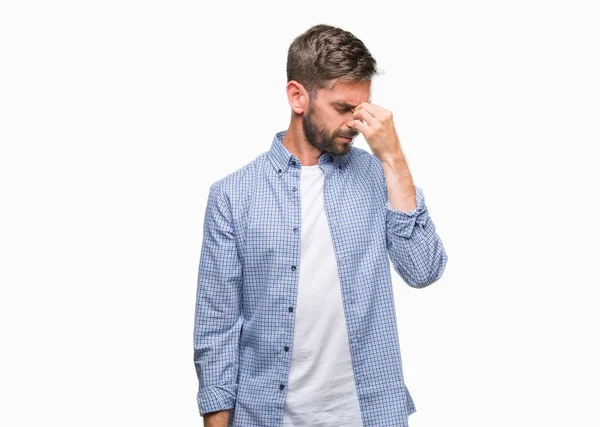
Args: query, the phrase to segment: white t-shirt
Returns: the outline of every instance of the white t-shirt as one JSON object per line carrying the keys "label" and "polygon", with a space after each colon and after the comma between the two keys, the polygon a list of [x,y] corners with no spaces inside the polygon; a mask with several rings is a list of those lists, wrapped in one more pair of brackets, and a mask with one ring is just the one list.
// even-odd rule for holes
{"label": "white t-shirt", "polygon": [[329,226],[324,207],[323,189],[324,185],[324,172],[318,165],[302,167],[300,185],[302,214],[301,237],[301,258],[299,274],[299,284],[293,342],[291,346],[291,361],[287,394],[284,406],[283,427],[363,427],[352,364],[338,272]]}

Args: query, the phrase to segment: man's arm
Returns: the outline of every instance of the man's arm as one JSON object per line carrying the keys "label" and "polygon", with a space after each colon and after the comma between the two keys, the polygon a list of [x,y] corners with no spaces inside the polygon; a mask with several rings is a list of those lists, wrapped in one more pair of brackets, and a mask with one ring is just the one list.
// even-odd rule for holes
{"label": "man's arm", "polygon": [[448,260],[441,238],[436,234],[436,229],[427,209],[422,189],[414,186],[404,158],[390,160],[382,163],[373,155],[380,185],[384,188],[387,199],[385,207],[386,213],[386,235],[388,252],[394,269],[410,287],[421,288],[427,286],[438,280],[442,275]]}
{"label": "man's arm", "polygon": [[379,188],[376,191],[385,193],[386,225],[386,235],[388,252],[395,270],[410,286],[419,288],[427,286],[440,278],[447,262],[447,257],[440,238],[435,232],[435,226],[429,217],[421,189],[414,187],[393,121],[393,112],[380,106],[364,101],[353,110],[354,119],[347,124],[363,134],[373,153],[370,158],[375,164],[374,169],[377,174]]}
{"label": "man's arm", "polygon": [[230,410],[225,410],[223,411],[218,411],[205,414],[203,418],[204,420],[204,427],[227,427],[229,420]]}
{"label": "man's arm", "polygon": [[[202,416],[210,412],[228,410],[234,408],[237,395],[238,351],[239,337],[243,322],[243,316],[241,312],[242,263],[238,256],[230,207],[218,181],[210,187],[204,222],[203,237],[199,266],[194,331],[194,361],[199,383],[197,398],[199,409]],[[208,417],[215,427],[225,416],[221,414]]]}

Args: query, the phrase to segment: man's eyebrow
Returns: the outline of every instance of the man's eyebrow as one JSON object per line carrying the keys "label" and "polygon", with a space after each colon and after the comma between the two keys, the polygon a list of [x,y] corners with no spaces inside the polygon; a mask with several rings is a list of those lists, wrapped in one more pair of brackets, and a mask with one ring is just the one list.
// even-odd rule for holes
{"label": "man's eyebrow", "polygon": [[356,106],[345,102],[340,101],[332,103],[336,106],[338,106],[346,108],[356,108]]}
{"label": "man's eyebrow", "polygon": [[[339,106],[341,107],[353,109],[357,107],[357,105],[353,105],[342,101],[336,101],[338,102],[333,102],[333,105]],[[371,101],[369,100],[368,102],[370,103]]]}

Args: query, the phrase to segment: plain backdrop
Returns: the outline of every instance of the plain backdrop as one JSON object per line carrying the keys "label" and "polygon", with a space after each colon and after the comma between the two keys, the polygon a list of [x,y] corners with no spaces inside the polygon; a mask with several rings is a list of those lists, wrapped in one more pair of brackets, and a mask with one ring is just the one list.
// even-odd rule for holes
{"label": "plain backdrop", "polygon": [[[365,43],[385,73],[373,81],[373,102],[391,111],[415,184],[423,189],[428,209],[450,258],[443,278],[425,289],[412,289],[393,273],[404,375],[418,411],[409,417],[411,427],[600,426],[598,237],[598,158],[600,106],[599,15],[594,1],[468,1],[388,2],[378,1],[228,2],[107,0],[101,1],[5,1],[0,5],[0,284],[0,424],[4,426],[200,426],[201,422],[196,402],[197,380],[193,362],[193,326],[197,273],[209,185],[268,151],[275,133],[288,128],[290,111],[285,93],[287,49],[294,38],[316,23],[325,23],[349,30]],[[354,146],[370,149],[360,135]]]}

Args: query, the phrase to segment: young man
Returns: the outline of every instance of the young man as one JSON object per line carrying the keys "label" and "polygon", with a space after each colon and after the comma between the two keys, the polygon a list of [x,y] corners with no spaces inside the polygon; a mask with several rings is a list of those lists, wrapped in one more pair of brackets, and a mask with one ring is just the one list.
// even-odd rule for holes
{"label": "young man", "polygon": [[[416,409],[403,377],[389,262],[408,285],[420,289],[440,279],[448,258],[426,206],[422,190],[414,185],[395,129],[391,112],[370,102],[371,80],[377,73],[376,62],[362,42],[346,30],[318,24],[296,38],[289,48],[287,66],[287,97],[292,110],[289,129],[275,133],[270,149],[248,164],[211,185],[204,223],[204,238],[200,255],[194,337],[194,359],[199,381],[198,406],[206,427],[324,426],[408,426],[408,417]],[[374,154],[352,146],[352,140],[360,131]]]}

